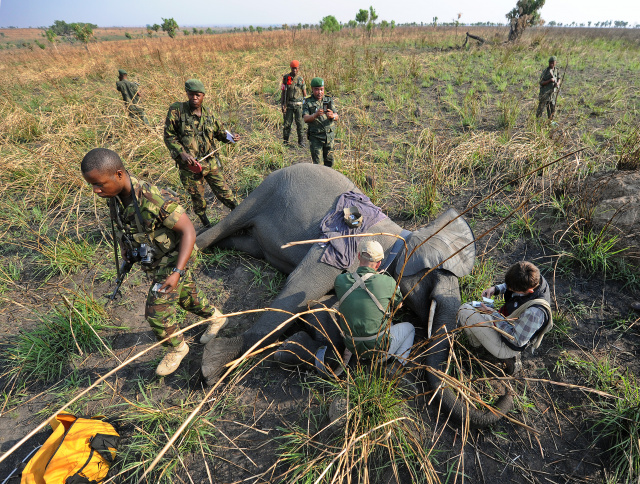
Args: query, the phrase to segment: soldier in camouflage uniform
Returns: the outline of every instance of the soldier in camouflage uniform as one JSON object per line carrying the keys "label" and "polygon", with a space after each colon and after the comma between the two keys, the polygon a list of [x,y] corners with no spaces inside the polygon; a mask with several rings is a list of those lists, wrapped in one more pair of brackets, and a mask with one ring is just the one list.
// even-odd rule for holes
{"label": "soldier in camouflage uniform", "polygon": [[130,81],[127,78],[127,72],[122,69],[118,69],[119,77],[119,81],[115,83],[117,90],[121,93],[125,106],[129,112],[129,116],[133,119],[139,118],[145,125],[149,124],[143,109],[139,105],[141,94],[138,84]]}
{"label": "soldier in camouflage uniform", "polygon": [[215,141],[230,143],[238,141],[239,137],[236,133],[228,136],[222,125],[207,108],[202,105],[205,94],[205,88],[201,81],[192,78],[185,83],[185,89],[189,102],[176,102],[169,107],[164,129],[164,141],[179,170],[180,179],[192,199],[194,211],[206,228],[211,225],[206,215],[206,206],[204,181],[208,183],[216,197],[226,206],[232,209],[239,203],[224,179]]}
{"label": "soldier in camouflage uniform", "polygon": [[312,91],[312,96],[305,98],[303,105],[303,119],[308,125],[308,135],[313,163],[319,164],[321,155],[325,166],[332,167],[334,159],[333,154],[335,135],[335,123],[339,118],[332,98],[324,95],[324,82],[322,78],[317,77],[312,79],[311,83]]}
{"label": "soldier in camouflage uniform", "polygon": [[[158,340],[169,338],[164,344],[171,348],[155,370],[158,375],[165,376],[176,370],[189,349],[182,335],[172,336],[178,329],[175,319],[176,305],[201,317],[214,319],[199,341],[205,343],[212,339],[226,322],[221,313],[209,303],[203,293],[197,289],[189,267],[195,258],[195,229],[174,194],[133,178],[125,169],[119,156],[111,150],[96,148],[87,153],[82,161],[81,168],[83,176],[99,197],[108,199],[110,211],[115,233],[123,258],[130,262],[140,262],[142,268],[152,280],[145,306],[145,316]],[[145,246],[148,257],[144,257]]]}
{"label": "soldier in camouflage uniform", "polygon": [[299,67],[299,61],[293,60],[290,64],[291,72],[283,76],[281,88],[282,92],[281,97],[281,108],[284,116],[283,139],[285,144],[288,144],[291,130],[291,126],[294,119],[296,124],[298,141],[299,147],[304,147],[303,132],[302,107],[304,99],[306,96],[306,90],[305,83],[302,77],[298,75]]}
{"label": "soldier in camouflage uniform", "polygon": [[557,91],[559,86],[558,81],[558,71],[556,67],[556,57],[552,56],[549,60],[549,64],[547,68],[543,70],[539,82],[540,86],[539,99],[539,104],[536,113],[536,117],[541,117],[545,108],[549,119],[552,120],[554,116],[556,99],[555,94]]}

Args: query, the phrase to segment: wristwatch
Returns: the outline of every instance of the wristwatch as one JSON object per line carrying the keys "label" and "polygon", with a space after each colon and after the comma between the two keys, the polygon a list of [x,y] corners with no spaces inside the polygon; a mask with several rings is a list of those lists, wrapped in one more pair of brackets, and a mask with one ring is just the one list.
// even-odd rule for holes
{"label": "wristwatch", "polygon": [[184,276],[186,271],[185,270],[181,270],[176,267],[175,266],[172,270],[172,273],[175,272],[179,273],[180,277],[182,277]]}

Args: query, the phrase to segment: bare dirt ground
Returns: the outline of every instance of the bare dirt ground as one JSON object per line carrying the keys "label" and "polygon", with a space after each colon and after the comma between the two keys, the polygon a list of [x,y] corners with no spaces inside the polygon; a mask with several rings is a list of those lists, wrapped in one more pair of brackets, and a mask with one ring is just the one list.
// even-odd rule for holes
{"label": "bare dirt ground", "polygon": [[[565,335],[553,333],[547,337],[538,353],[524,360],[523,380],[512,382],[520,394],[512,417],[535,429],[529,432],[516,424],[504,421],[489,429],[472,431],[463,451],[459,425],[425,404],[430,394],[416,403],[429,427],[431,439],[440,436],[436,466],[445,482],[450,482],[458,468],[458,480],[473,483],[504,482],[602,483],[607,457],[585,419],[589,394],[552,383],[584,384],[583,378],[570,368],[558,372],[557,363],[563,354],[613,355],[614,359],[634,372],[638,371],[638,332],[632,323],[626,331],[616,331],[616,322],[629,316],[627,309],[632,297],[617,284],[581,277],[579,273],[567,273],[553,279],[553,273],[548,270],[544,274],[552,283],[562,305],[571,304],[573,317]],[[219,455],[209,463],[214,482],[271,482],[281,469],[259,476],[274,465],[278,457],[275,438],[294,422],[305,424],[310,397],[309,390],[300,384],[309,376],[302,372],[282,369],[267,360],[234,388],[234,403],[216,424],[223,435],[215,442]],[[178,372],[160,380],[153,373],[162,351],[153,350],[118,374],[117,378],[94,397],[77,407],[82,414],[89,415],[111,405],[122,405],[124,397],[131,404],[144,398],[143,392],[152,393],[154,400],[166,406],[177,405],[187,391],[201,396],[204,391],[199,373],[202,346],[196,343],[201,331],[193,330],[188,333],[193,348]],[[219,264],[203,269],[196,279],[219,308],[226,313],[268,306],[271,297],[265,284],[276,273],[262,262],[245,255],[229,255]],[[122,361],[153,343],[152,333],[143,319],[146,281],[140,272],[131,275],[125,285],[125,297],[109,309],[115,322],[127,327],[127,331],[110,331],[104,336],[111,342],[115,357]],[[31,399],[15,406],[5,404],[0,420],[1,450],[5,451],[53,410],[61,402],[53,386],[37,384],[29,388]],[[556,227],[551,223],[544,227],[538,240],[518,240],[507,255],[498,256],[498,263],[505,268],[513,258],[532,260],[543,267],[552,268],[554,260],[545,250],[545,241],[553,236]],[[17,304],[3,310],[0,317],[0,338],[10,341],[18,322],[22,331],[29,330],[34,320],[33,309],[23,309]],[[8,297],[44,309],[59,285],[68,285],[73,281],[51,281],[43,291],[15,290]],[[73,378],[93,380],[117,364],[114,357],[88,355]],[[37,444],[43,442],[49,432],[40,432],[0,469],[1,477]],[[187,464],[193,482],[207,482],[206,470],[197,455]],[[231,336],[249,327],[255,316],[231,321],[221,335]],[[307,151],[291,147],[292,158],[298,162],[307,162]],[[463,195],[453,203],[461,211],[468,202]],[[95,291],[107,293],[111,285],[104,283],[95,286]],[[255,277],[255,268],[260,268],[264,278],[262,282]],[[484,222],[474,228],[479,232],[490,223]],[[184,323],[194,322],[195,318],[188,314]],[[216,210],[223,216],[226,210],[219,205]],[[78,278],[73,282],[82,286],[83,280]],[[91,273],[85,275],[84,282],[92,278]],[[424,335],[424,328],[418,328],[418,333]]]}

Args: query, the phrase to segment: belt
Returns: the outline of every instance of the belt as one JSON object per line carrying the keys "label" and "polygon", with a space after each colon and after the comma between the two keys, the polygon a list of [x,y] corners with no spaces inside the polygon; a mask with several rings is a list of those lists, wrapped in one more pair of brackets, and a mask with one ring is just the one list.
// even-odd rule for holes
{"label": "belt", "polygon": [[297,102],[289,102],[286,104],[291,105],[302,105],[303,103],[303,101],[299,101]]}
{"label": "belt", "polygon": [[383,337],[389,333],[383,332],[385,333],[380,333],[375,335],[364,337],[356,337],[346,336],[345,338],[347,339],[351,339],[356,342],[364,342],[377,340],[378,338]]}

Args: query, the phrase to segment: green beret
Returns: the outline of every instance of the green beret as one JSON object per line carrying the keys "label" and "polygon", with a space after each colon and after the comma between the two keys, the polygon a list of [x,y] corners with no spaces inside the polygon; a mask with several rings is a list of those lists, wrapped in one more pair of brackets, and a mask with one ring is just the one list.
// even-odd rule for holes
{"label": "green beret", "polygon": [[185,82],[185,90],[187,91],[199,93],[206,93],[205,88],[203,84],[200,80],[196,79],[190,79]]}
{"label": "green beret", "polygon": [[319,77],[316,77],[311,80],[311,87],[323,87],[324,85],[324,81],[323,79]]}
{"label": "green beret", "polygon": [[549,63],[557,61],[557,60],[556,56],[551,56],[549,59]]}
{"label": "green beret", "polygon": [[119,68],[118,73],[120,76],[127,75],[127,73],[124,69],[120,69]]}

